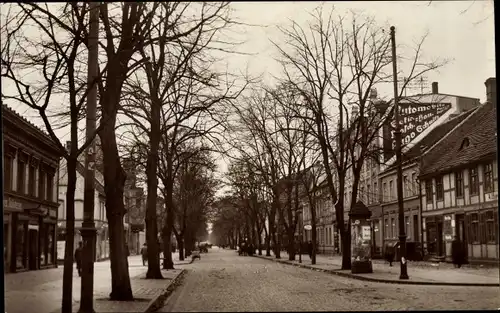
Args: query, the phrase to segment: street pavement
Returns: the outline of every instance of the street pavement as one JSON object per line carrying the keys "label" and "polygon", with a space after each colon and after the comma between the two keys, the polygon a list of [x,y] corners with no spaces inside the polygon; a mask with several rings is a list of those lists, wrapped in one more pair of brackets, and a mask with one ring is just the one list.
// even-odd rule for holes
{"label": "street pavement", "polygon": [[[453,264],[447,263],[418,262],[408,261],[408,272],[410,279],[406,282],[411,282],[435,284],[474,284],[499,285],[500,275],[498,267],[486,267],[465,265],[459,269],[454,267]],[[400,266],[399,262],[393,262],[392,268],[386,260],[372,259],[373,273],[367,274],[355,274],[355,276],[384,281],[401,282],[399,278],[400,270]],[[317,255],[316,261],[316,265],[311,265],[311,261],[308,255],[303,255],[301,264],[315,268],[325,270],[333,270],[339,273],[351,274],[351,270],[343,271],[340,270],[342,261],[341,256]],[[288,255],[285,251],[280,253],[281,260],[292,264],[299,265],[299,259],[297,254],[295,261],[288,261]],[[267,257],[275,261],[275,256]]]}
{"label": "street pavement", "polygon": [[451,310],[468,309],[500,309],[500,288],[492,287],[426,286],[388,284],[362,281],[333,275],[253,257],[238,256],[237,251],[213,248],[199,260],[185,267],[187,271],[184,281],[167,300],[160,312],[196,311],[200,312],[217,311],[287,311],[378,310],[416,310],[447,309]]}
{"label": "street pavement", "polygon": [[[62,287],[63,265],[58,268],[10,274],[5,274],[5,312],[14,313],[34,312],[47,313],[60,312],[62,300]],[[132,256],[128,257],[129,265],[129,271],[134,297],[139,298],[139,301],[129,302],[123,302],[107,301],[111,289],[111,280],[110,261],[96,262],[94,266],[94,307],[97,312],[138,312],[147,306],[150,300],[167,287],[169,283],[178,275],[186,262],[178,262],[178,255],[174,253],[174,261],[177,270],[171,271],[161,271],[166,280],[148,280],[144,279],[147,267],[143,266],[141,256]],[[73,274],[73,311],[77,312],[79,307],[81,280],[77,273],[76,265]]]}

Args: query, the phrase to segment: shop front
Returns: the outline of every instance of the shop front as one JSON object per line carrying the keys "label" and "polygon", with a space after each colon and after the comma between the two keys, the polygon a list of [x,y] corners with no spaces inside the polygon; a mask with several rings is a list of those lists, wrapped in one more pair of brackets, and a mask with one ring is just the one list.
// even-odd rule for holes
{"label": "shop front", "polygon": [[4,252],[5,270],[10,273],[56,267],[55,257],[56,249],[55,242],[57,209],[55,208],[22,198],[18,198],[13,196],[7,196],[4,200]]}

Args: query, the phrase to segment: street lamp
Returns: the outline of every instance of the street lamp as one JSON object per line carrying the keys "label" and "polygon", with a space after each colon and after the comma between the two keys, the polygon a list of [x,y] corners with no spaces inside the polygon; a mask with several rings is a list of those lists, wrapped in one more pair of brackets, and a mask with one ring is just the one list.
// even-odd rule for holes
{"label": "street lamp", "polygon": [[401,133],[400,124],[398,96],[396,52],[395,31],[395,27],[391,26],[390,30],[392,49],[393,78],[394,88],[394,106],[395,130],[395,142],[397,173],[397,187],[398,209],[399,238],[400,256],[400,279],[409,279],[407,271],[406,248],[406,239],[404,217],[403,191],[402,176]]}

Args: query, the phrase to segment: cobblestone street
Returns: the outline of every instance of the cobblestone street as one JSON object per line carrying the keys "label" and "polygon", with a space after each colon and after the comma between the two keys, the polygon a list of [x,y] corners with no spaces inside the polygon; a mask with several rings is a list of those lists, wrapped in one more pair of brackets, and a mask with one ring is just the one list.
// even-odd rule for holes
{"label": "cobblestone street", "polygon": [[448,309],[452,310],[467,309],[500,309],[500,289],[495,287],[455,287],[400,285],[367,282],[335,276],[257,258],[240,256],[234,251],[214,248],[191,265],[185,267],[188,271],[182,286],[178,287],[165,304],[160,312],[201,311],[293,311],[366,310],[427,310]]}

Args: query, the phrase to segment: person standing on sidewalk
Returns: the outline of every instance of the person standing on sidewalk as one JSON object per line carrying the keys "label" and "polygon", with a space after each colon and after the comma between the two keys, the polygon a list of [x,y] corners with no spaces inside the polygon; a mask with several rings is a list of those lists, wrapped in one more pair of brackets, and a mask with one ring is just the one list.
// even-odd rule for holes
{"label": "person standing on sidewalk", "polygon": [[142,248],[141,249],[141,253],[143,266],[146,266],[147,258],[147,245],[148,244],[144,243]]}
{"label": "person standing on sidewalk", "polygon": [[82,247],[82,243],[81,240],[78,244],[78,246],[75,251],[74,256],[75,261],[76,263],[78,274],[80,277],[81,275],[81,263]]}

